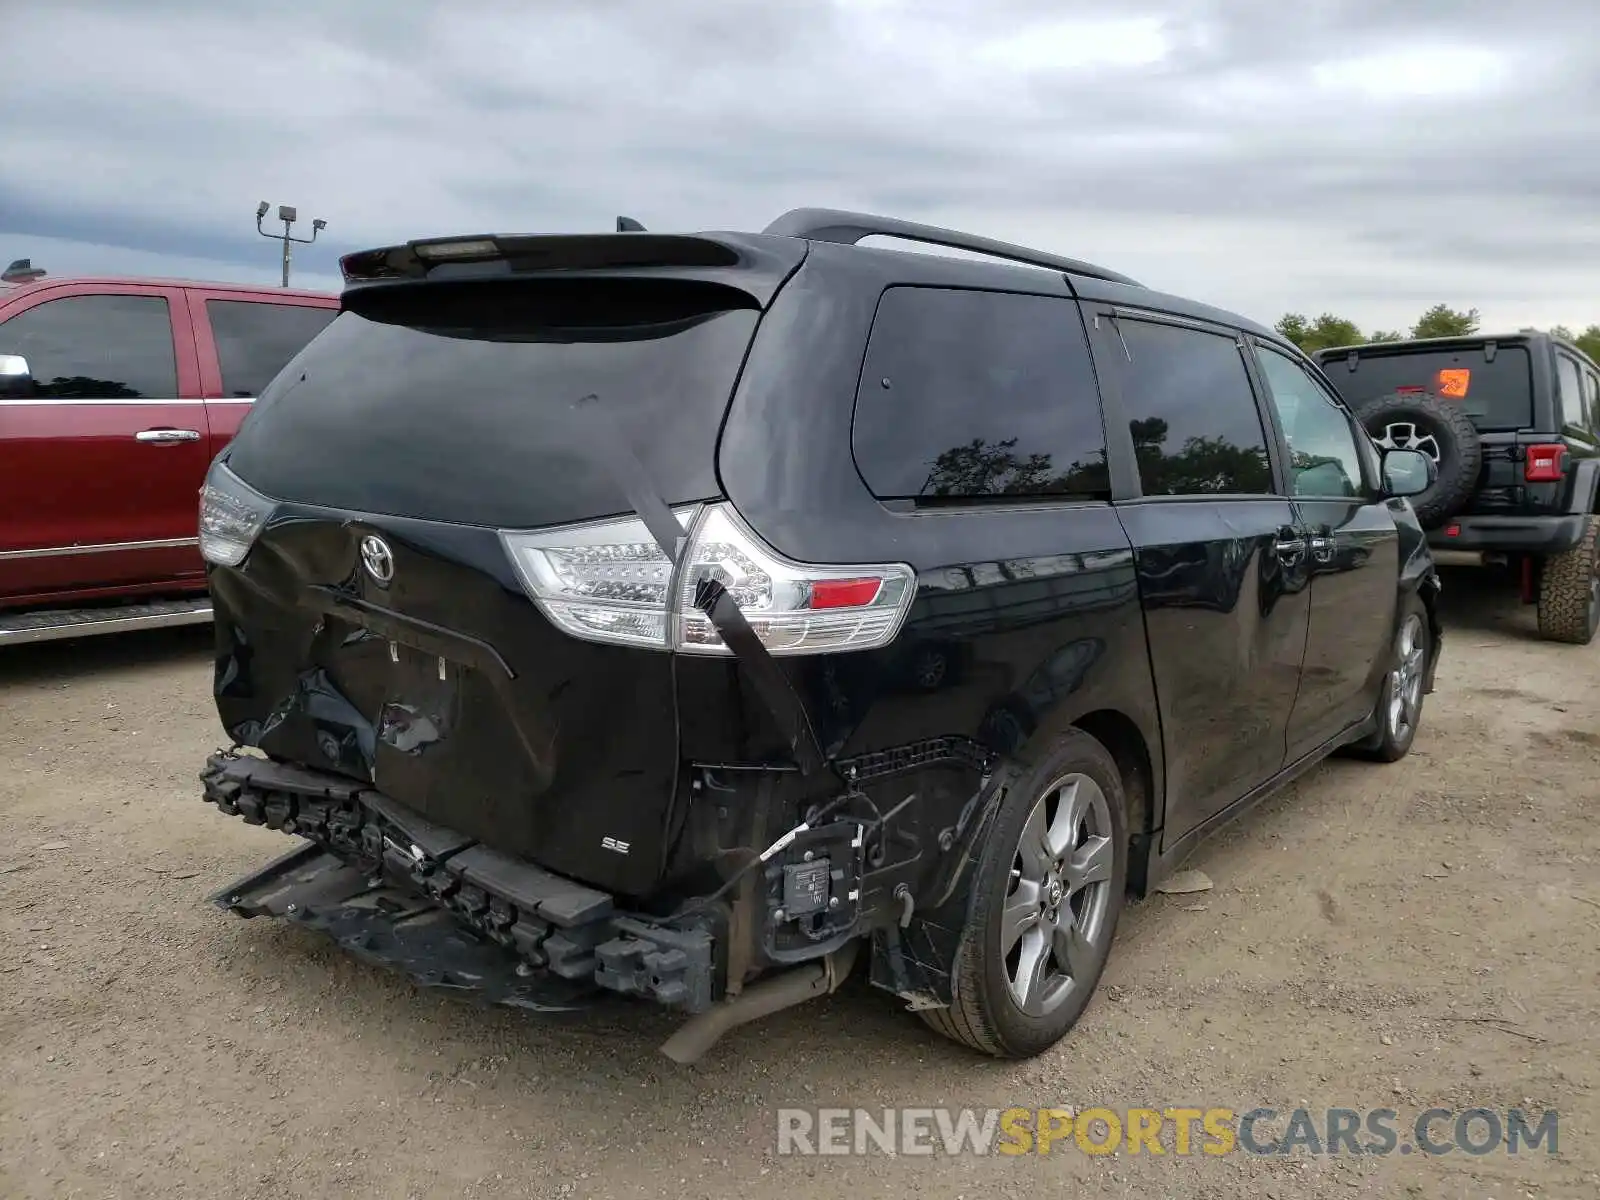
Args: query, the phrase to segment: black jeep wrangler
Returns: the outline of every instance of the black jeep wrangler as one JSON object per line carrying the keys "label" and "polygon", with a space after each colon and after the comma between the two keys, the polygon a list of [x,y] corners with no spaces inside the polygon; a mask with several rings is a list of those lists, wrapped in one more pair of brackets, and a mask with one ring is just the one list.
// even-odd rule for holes
{"label": "black jeep wrangler", "polygon": [[1509,566],[1520,578],[1524,602],[1536,603],[1540,633],[1550,640],[1587,645],[1600,629],[1600,455],[1600,368],[1575,345],[1545,333],[1526,329],[1516,334],[1404,341],[1321,350],[1314,357],[1381,446],[1421,448],[1436,464],[1438,480],[1413,504],[1435,550],[1463,552]]}
{"label": "black jeep wrangler", "polygon": [[[837,987],[855,965],[943,1033],[996,1056],[1038,1054],[1069,1030],[1096,988],[1127,895],[1153,885],[1207,833],[1337,749],[1393,761],[1412,746],[1440,647],[1431,554],[1407,499],[1432,482],[1432,464],[1416,450],[1379,451],[1307,359],[1269,329],[1081,262],[935,228],[849,213],[800,209],[759,233],[478,236],[428,240],[347,256],[341,315],[269,385],[208,478],[200,512],[216,615],[216,708],[234,746],[206,764],[204,796],[224,812],[297,835],[303,846],[216,896],[228,911],[288,917],[427,984],[539,1010],[576,1008],[605,993],[650,999],[689,1016],[663,1050],[691,1061],[726,1027]],[[965,249],[983,260],[859,246],[869,234]]]}

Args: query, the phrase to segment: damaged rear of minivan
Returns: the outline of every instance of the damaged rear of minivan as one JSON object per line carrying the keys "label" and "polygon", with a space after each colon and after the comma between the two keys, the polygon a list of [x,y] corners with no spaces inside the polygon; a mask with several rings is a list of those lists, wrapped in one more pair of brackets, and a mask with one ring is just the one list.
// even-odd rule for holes
{"label": "damaged rear of minivan", "polygon": [[[963,967],[961,940],[972,923],[1008,920],[1015,830],[1001,852],[986,848],[1009,782],[1041,767],[1023,752],[1060,696],[1094,694],[1156,740],[1148,674],[1109,671],[1108,663],[1146,661],[1127,540],[1103,505],[1066,527],[1047,511],[981,531],[969,514],[937,528],[915,520],[938,505],[872,491],[851,455],[857,386],[890,389],[892,367],[861,362],[883,288],[835,247],[783,235],[609,235],[447,238],[348,256],[341,315],[266,388],[204,485],[200,526],[216,616],[215,704],[232,745],[204,769],[205,798],[226,813],[299,836],[305,844],[216,897],[231,912],[296,920],[423,984],[532,1009],[575,1009],[608,992],[656,1001],[691,1018],[665,1049],[687,1062],[728,1026],[835,988],[865,956],[872,982],[931,1015],[950,1013]],[[1013,963],[1011,973],[1074,992],[1068,1025],[1094,986],[1125,887],[1129,836],[1120,769],[1085,735],[1082,770],[1052,759],[1060,781],[1049,806],[1019,811],[1052,850],[1028,909],[1081,951],[1076,979]],[[1013,989],[1019,1013],[1010,1027],[935,1026],[993,1053],[1036,1054],[1066,1031],[1054,1009]],[[1030,683],[1049,661],[1068,661],[1073,677],[1043,690]],[[1102,500],[1090,477],[1051,487]]]}

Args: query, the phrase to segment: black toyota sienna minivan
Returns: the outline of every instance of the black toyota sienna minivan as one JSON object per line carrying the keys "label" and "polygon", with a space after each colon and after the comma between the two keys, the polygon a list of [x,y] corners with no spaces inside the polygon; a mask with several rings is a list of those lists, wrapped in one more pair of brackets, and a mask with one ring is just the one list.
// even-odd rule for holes
{"label": "black toyota sienna minivan", "polygon": [[[1126,897],[1148,890],[1208,832],[1335,750],[1393,761],[1410,749],[1438,659],[1437,576],[1408,499],[1433,479],[1425,455],[1375,447],[1313,364],[1272,331],[1087,263],[906,221],[812,208],[789,213],[760,233],[473,236],[425,240],[347,256],[341,314],[265,390],[205,484],[200,517],[216,617],[216,708],[234,746],[205,765],[205,797],[224,811],[298,836],[300,847],[215,897],[226,910],[297,920],[422,983],[534,1009],[574,1009],[610,992],[649,999],[686,1015],[664,1051],[692,1061],[727,1027],[837,987],[856,967],[940,1032],[994,1056],[1033,1056],[1068,1032],[1097,986]],[[859,244],[872,236],[969,252],[962,256]]]}

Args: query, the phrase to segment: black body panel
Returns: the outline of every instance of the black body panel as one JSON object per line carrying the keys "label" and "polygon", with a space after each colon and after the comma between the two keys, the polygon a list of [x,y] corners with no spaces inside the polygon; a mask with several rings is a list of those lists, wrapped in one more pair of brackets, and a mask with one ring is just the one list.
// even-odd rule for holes
{"label": "black body panel", "polygon": [[[903,560],[918,571],[919,597],[897,643],[887,651],[832,656],[791,666],[827,748],[851,753],[956,731],[1013,750],[1016,740],[1103,710],[1114,711],[1137,730],[1160,788],[1161,742],[1129,541],[1111,505],[1064,500],[929,509],[878,501],[868,491],[850,454],[852,405],[862,373],[862,355],[884,287],[911,285],[982,288],[1068,298],[1072,290],[1062,276],[974,262],[819,244],[773,304],[755,340],[723,434],[719,463],[725,492],[753,528],[781,553],[812,562]],[[923,647],[935,647],[954,668],[937,691],[921,695],[888,686]]]}
{"label": "black body panel", "polygon": [[1372,711],[1389,664],[1387,652],[1396,625],[1396,580],[1400,578],[1400,550],[1396,524],[1411,514],[1408,504],[1367,498],[1346,500],[1297,498],[1294,504],[1302,525],[1326,544],[1306,555],[1311,571],[1309,625],[1300,685],[1289,722],[1287,756],[1291,762],[1365,719]]}
{"label": "black body panel", "polygon": [[1304,559],[1284,561],[1277,551],[1279,541],[1293,536],[1293,513],[1287,498],[1148,500],[1119,509],[1137,553],[1139,581],[1167,752],[1164,840],[1183,836],[1284,766],[1288,724],[1295,701],[1306,644],[1309,602]]}
{"label": "black body panel", "polygon": [[[424,816],[606,890],[631,895],[646,893],[659,882],[662,832],[679,773],[671,656],[578,641],[553,628],[519,589],[501,544],[490,530],[284,506],[253,549],[245,570],[211,569],[218,649],[216,684],[218,711],[231,736],[281,759],[366,780]],[[382,589],[359,569],[358,542],[368,531],[384,535],[395,552],[394,581]],[[630,846],[627,855],[602,849],[603,836]]]}

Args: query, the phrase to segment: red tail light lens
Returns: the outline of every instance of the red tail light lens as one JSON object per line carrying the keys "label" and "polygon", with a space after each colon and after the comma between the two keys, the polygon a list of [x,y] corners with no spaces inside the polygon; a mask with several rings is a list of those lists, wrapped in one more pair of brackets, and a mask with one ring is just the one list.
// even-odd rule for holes
{"label": "red tail light lens", "polygon": [[1557,482],[1563,478],[1566,447],[1562,444],[1541,444],[1527,446],[1524,470],[1524,477],[1527,482]]}
{"label": "red tail light lens", "polygon": [[812,583],[810,589],[810,609],[822,609],[851,608],[870,604],[876,597],[884,581],[880,577],[845,580],[819,580]]}

